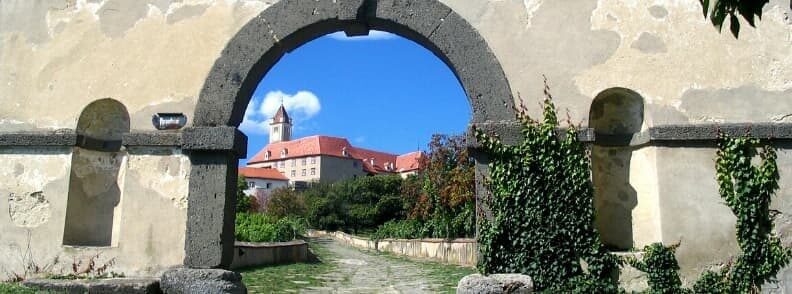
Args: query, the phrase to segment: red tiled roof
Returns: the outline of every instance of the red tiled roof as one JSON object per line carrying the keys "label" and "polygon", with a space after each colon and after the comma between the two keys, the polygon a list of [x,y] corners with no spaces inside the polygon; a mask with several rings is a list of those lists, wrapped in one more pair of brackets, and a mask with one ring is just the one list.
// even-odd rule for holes
{"label": "red tiled roof", "polygon": [[259,168],[243,167],[238,169],[240,175],[248,178],[267,179],[288,181],[289,179],[282,174],[278,170],[270,168]]}
{"label": "red tiled roof", "polygon": [[[249,164],[260,163],[296,158],[321,155],[339,157],[350,157],[362,161],[364,170],[369,173],[398,172],[401,170],[408,171],[419,169],[418,160],[422,153],[415,152],[399,156],[393,154],[361,148],[352,146],[347,139],[327,136],[311,136],[289,141],[272,143],[266,146],[255,155],[249,162]],[[391,164],[393,169],[389,170],[385,164]],[[282,157],[280,153],[286,150],[286,155]],[[269,159],[266,159],[266,155],[269,151]],[[347,155],[343,154],[346,149]]]}
{"label": "red tiled roof", "polygon": [[396,160],[396,168],[398,172],[408,172],[423,169],[423,161],[426,157],[422,151],[417,151],[398,156]]}

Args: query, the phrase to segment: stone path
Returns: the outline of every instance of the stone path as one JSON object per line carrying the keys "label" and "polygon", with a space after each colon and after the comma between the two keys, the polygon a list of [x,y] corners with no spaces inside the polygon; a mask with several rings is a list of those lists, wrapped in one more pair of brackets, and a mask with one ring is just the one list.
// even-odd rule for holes
{"label": "stone path", "polygon": [[322,239],[318,241],[332,254],[331,260],[324,260],[324,262],[336,263],[337,267],[331,272],[321,277],[325,282],[323,287],[308,288],[302,292],[307,293],[434,293],[432,283],[425,279],[426,273],[420,268],[420,264],[390,258],[343,245],[330,239]]}

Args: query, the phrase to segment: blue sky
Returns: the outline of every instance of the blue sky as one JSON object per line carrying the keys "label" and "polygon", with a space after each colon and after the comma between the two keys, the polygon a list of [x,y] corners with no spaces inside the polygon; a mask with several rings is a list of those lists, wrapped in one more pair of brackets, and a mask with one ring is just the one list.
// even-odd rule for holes
{"label": "blue sky", "polygon": [[268,143],[267,125],[269,119],[283,100],[295,123],[293,138],[315,135],[343,136],[356,146],[400,154],[425,148],[433,133],[462,134],[470,120],[471,110],[463,89],[450,69],[428,50],[411,41],[388,33],[372,31],[368,37],[348,38],[341,33],[327,35],[307,43],[283,57],[266,75],[259,85],[247,110],[245,119],[240,128],[249,136],[248,159]]}

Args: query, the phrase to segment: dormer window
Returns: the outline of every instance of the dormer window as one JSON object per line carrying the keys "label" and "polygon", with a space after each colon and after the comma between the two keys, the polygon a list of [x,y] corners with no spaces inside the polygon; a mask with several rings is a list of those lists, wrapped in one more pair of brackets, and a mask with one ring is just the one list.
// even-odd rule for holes
{"label": "dormer window", "polygon": [[281,158],[286,157],[288,154],[288,150],[289,149],[285,148],[281,151],[280,157],[281,155]]}
{"label": "dormer window", "polygon": [[342,150],[342,156],[347,157],[349,157],[349,153],[347,149],[347,147],[343,147]]}
{"label": "dormer window", "polygon": [[375,159],[373,158],[370,159],[370,163],[373,167],[375,164]]}
{"label": "dormer window", "polygon": [[271,151],[266,151],[265,156],[264,155],[265,160],[269,160],[271,156]]}

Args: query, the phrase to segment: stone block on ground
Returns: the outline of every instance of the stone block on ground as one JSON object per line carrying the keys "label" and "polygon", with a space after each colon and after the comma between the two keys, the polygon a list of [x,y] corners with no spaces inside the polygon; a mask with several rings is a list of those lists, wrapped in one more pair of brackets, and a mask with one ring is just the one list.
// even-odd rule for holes
{"label": "stone block on ground", "polygon": [[508,293],[533,293],[533,283],[530,276],[519,274],[496,274],[485,276],[478,274],[473,274],[465,277],[459,282],[456,293],[461,294],[485,294]]}
{"label": "stone block on ground", "polygon": [[115,278],[111,279],[81,280],[55,279],[32,279],[22,282],[23,286],[45,291],[50,291],[58,293],[106,293],[135,294],[156,294],[161,293],[159,285],[159,280],[155,278]]}
{"label": "stone block on ground", "polygon": [[167,294],[218,293],[247,293],[247,289],[243,283],[241,275],[235,272],[219,269],[197,269],[179,268],[166,271],[162,276],[160,286],[163,292]]}

